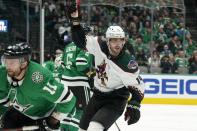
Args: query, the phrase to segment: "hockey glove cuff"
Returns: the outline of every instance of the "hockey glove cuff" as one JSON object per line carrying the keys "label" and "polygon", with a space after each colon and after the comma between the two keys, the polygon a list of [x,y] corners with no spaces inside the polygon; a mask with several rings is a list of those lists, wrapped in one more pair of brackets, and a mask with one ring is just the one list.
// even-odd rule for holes
{"label": "hockey glove cuff", "polygon": [[50,116],[45,119],[47,126],[51,129],[56,130],[54,129],[59,129],[60,125],[60,121],[51,116]]}
{"label": "hockey glove cuff", "polygon": [[127,121],[128,125],[136,123],[140,118],[140,103],[136,101],[132,100],[128,103],[126,110],[125,115],[124,113],[125,117],[125,121]]}

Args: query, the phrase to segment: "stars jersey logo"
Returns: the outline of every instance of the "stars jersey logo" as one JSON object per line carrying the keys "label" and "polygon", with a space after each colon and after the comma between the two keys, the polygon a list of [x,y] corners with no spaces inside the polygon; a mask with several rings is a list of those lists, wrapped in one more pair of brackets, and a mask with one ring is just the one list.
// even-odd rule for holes
{"label": "stars jersey logo", "polygon": [[39,72],[34,72],[32,75],[32,81],[36,83],[39,83],[43,81],[43,75]]}

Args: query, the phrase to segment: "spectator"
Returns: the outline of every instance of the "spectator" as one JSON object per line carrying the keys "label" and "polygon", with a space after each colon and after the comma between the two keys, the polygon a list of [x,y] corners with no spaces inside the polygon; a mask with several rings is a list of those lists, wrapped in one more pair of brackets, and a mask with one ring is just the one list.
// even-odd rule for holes
{"label": "spectator", "polygon": [[170,50],[173,54],[174,56],[176,53],[176,47],[180,45],[176,43],[180,42],[179,41],[179,37],[175,34],[173,34],[172,38],[168,45],[168,46]]}
{"label": "spectator", "polygon": [[197,51],[194,51],[191,63],[189,67],[189,74],[197,74]]}
{"label": "spectator", "polygon": [[186,53],[187,57],[191,57],[193,53],[197,48],[197,43],[191,39],[188,40],[188,45],[186,49]]}
{"label": "spectator", "polygon": [[152,53],[151,57],[148,58],[148,63],[149,67],[160,67],[160,56],[158,51],[154,50]]}
{"label": "spectator", "polygon": [[187,59],[185,56],[185,54],[183,50],[179,50],[177,53],[177,55],[175,59],[176,64],[177,62],[178,67],[187,67],[188,64]]}
{"label": "spectator", "polygon": [[168,44],[164,45],[163,50],[160,54],[160,58],[162,58],[164,56],[168,56],[173,55],[169,49],[168,45],[166,45]]}
{"label": "spectator", "polygon": [[160,25],[159,30],[156,35],[155,38],[155,40],[161,42],[162,43],[166,43],[168,38],[166,33],[164,31],[164,25]]}
{"label": "spectator", "polygon": [[175,74],[173,73],[178,73],[178,66],[176,62],[175,64],[175,61],[174,56],[163,56],[161,59],[161,64],[160,65],[162,74],[163,73],[170,73]]}

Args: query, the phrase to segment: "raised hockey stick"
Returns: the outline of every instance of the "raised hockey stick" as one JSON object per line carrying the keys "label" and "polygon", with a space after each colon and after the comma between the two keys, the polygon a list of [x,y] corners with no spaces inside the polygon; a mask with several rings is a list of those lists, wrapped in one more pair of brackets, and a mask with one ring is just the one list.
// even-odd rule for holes
{"label": "raised hockey stick", "polygon": [[39,129],[39,126],[24,126],[20,128],[16,128],[8,129],[0,128],[1,131],[33,131]]}
{"label": "raised hockey stick", "polygon": [[115,122],[116,128],[117,126],[118,131],[121,131],[120,127],[118,126],[117,122]]}

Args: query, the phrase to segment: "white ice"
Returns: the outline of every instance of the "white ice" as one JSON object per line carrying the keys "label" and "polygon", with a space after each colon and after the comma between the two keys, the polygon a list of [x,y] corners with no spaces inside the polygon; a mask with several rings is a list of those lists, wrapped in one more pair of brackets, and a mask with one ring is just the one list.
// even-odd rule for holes
{"label": "white ice", "polygon": [[[118,122],[116,122],[119,127],[121,131],[197,131],[197,106],[176,105],[157,105],[147,104],[143,104],[141,107],[141,118],[138,123],[131,125],[128,126],[126,122],[124,120],[124,114],[116,121]],[[116,128],[115,124],[108,130],[111,131],[118,131],[117,126]]]}

